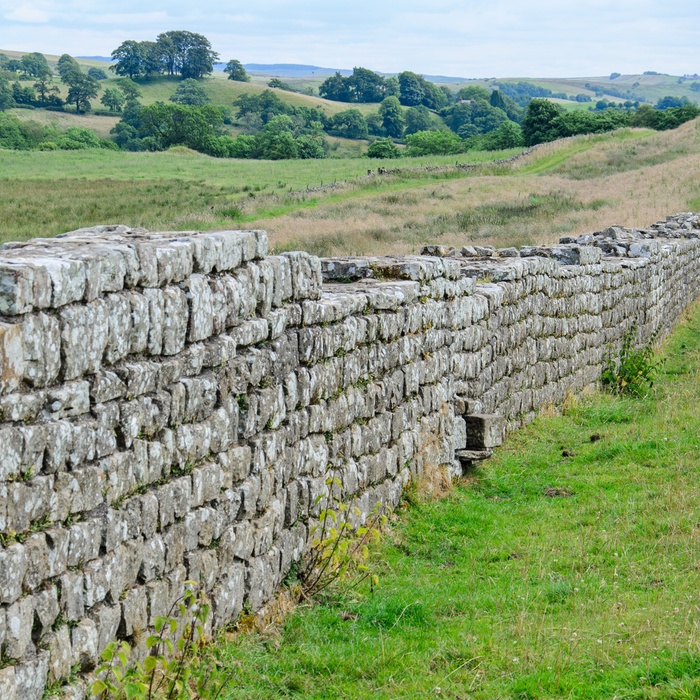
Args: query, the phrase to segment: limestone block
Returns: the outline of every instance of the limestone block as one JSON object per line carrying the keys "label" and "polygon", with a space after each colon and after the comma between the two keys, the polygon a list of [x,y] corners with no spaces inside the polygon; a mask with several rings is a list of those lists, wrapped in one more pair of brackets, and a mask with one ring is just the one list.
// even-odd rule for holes
{"label": "limestone block", "polygon": [[108,316],[108,338],[105,350],[105,359],[108,363],[113,364],[125,358],[130,349],[132,326],[132,315],[130,297],[126,294],[108,294],[105,299]]}
{"label": "limestone block", "polygon": [[24,465],[24,437],[21,429],[10,427],[0,427],[0,455],[2,455],[2,459],[0,459],[0,481],[4,481],[11,477],[17,476]]}
{"label": "limestone block", "polygon": [[219,627],[225,624],[231,619],[235,619],[242,609],[245,592],[245,566],[241,563],[234,563],[228,567],[213,590],[211,595],[213,607],[214,626]]}
{"label": "limestone block", "polygon": [[97,629],[94,620],[87,618],[80,621],[71,631],[72,660],[72,664],[79,664],[81,670],[86,671],[91,670],[97,665],[98,659],[98,646],[99,638]]}
{"label": "limestone block", "polygon": [[188,329],[189,317],[188,301],[185,292],[178,287],[168,286],[163,291],[163,317],[162,352],[166,355],[175,355],[183,350]]}
{"label": "limestone block", "polygon": [[17,687],[15,675],[15,666],[7,666],[7,667],[0,669],[0,696],[5,700],[17,700]]}
{"label": "limestone block", "polygon": [[25,379],[35,387],[43,387],[52,383],[58,375],[61,357],[60,348],[60,324],[56,318],[43,312],[26,315],[22,325],[22,335],[25,367],[24,372]]}
{"label": "limestone block", "polygon": [[120,635],[131,636],[136,631],[144,631],[148,624],[148,600],[146,588],[139,586],[128,591],[121,604],[122,612],[122,617],[119,629]]}
{"label": "limestone block", "polygon": [[0,322],[0,394],[7,393],[17,390],[26,372],[22,327],[20,323],[12,324]]}
{"label": "limestone block", "polygon": [[41,638],[50,631],[60,612],[57,589],[52,586],[34,594],[33,599],[33,604],[35,616],[34,628]]}
{"label": "limestone block", "polygon": [[178,283],[192,274],[194,263],[194,244],[184,237],[179,240],[172,240],[162,245],[158,245],[155,250],[158,269],[158,282],[160,286],[170,283]]}
{"label": "limestone block", "polygon": [[60,598],[59,602],[62,613],[67,620],[74,621],[79,620],[83,617],[85,605],[83,595],[84,578],[82,572],[74,571],[67,571],[59,578],[60,590]]}
{"label": "limestone block", "polygon": [[52,414],[52,418],[57,419],[78,416],[87,413],[90,409],[90,384],[86,381],[78,381],[65,383],[55,388],[49,390],[46,395],[47,401],[47,409]]}
{"label": "limestone block", "polygon": [[195,341],[205,340],[211,336],[213,332],[214,317],[213,308],[213,294],[207,278],[202,274],[192,274],[183,285],[189,305],[189,320],[188,341]]}
{"label": "limestone block", "polygon": [[151,581],[161,576],[165,570],[165,556],[166,550],[165,543],[162,537],[156,534],[152,538],[145,540],[144,545],[143,559],[139,573],[139,580],[144,583]]}
{"label": "limestone block", "polygon": [[7,657],[14,659],[22,659],[32,643],[31,637],[34,609],[34,599],[30,596],[25,596],[6,608],[6,636],[4,646],[4,652]]}
{"label": "limestone block", "polygon": [[467,415],[463,416],[466,425],[467,437],[467,441],[466,445],[467,449],[489,449],[501,445],[503,441],[504,433],[504,422],[502,416],[493,414]]}
{"label": "limestone block", "polygon": [[23,700],[41,700],[48,676],[49,658],[48,652],[43,651],[38,653],[36,657],[18,664],[14,667],[15,673],[15,682],[17,698]]}
{"label": "limestone block", "polygon": [[66,679],[71,673],[72,650],[70,636],[70,628],[66,625],[62,625],[55,631],[50,633],[46,636],[45,641],[49,654],[49,662],[48,675],[50,680],[59,681]]}
{"label": "limestone block", "polygon": [[59,315],[61,326],[61,350],[63,378],[69,380],[80,378],[83,374],[94,374],[100,369],[102,361],[109,339],[109,310],[107,305],[103,300],[99,299],[84,306],[73,305],[62,310]]}

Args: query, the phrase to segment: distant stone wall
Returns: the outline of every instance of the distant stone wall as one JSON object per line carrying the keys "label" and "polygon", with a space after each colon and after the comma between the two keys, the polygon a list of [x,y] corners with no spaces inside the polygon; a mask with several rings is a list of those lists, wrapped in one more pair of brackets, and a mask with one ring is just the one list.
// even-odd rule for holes
{"label": "distant stone wall", "polygon": [[[426,256],[321,260],[302,252],[269,256],[265,232],[153,233],[121,227],[97,227],[54,238],[4,245],[0,258],[0,699],[39,700],[47,683],[67,679],[75,665],[89,672],[107,643],[118,636],[143,645],[144,632],[182,594],[185,580],[199,580],[211,598],[215,627],[235,619],[245,605],[256,611],[273,594],[293,561],[302,555],[329,469],[342,479],[343,492],[366,516],[379,501],[393,507],[410,477],[437,468],[460,471],[454,455],[468,446],[472,414],[501,414],[510,430],[533,417],[536,410],[596,383],[608,349],[634,328],[640,343],[668,330],[700,291],[699,217],[684,213],[642,232],[616,228],[551,247],[501,250],[468,247],[459,252],[437,246]],[[66,697],[84,697],[80,685],[66,687]]]}

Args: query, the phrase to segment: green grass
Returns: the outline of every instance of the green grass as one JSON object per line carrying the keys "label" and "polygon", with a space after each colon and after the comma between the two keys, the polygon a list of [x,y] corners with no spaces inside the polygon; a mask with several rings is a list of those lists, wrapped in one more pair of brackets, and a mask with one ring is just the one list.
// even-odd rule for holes
{"label": "green grass", "polygon": [[600,144],[612,141],[619,142],[646,138],[659,132],[647,129],[634,129],[622,128],[610,134],[597,134],[575,137],[563,143],[552,152],[542,156],[518,169],[520,175],[542,174],[556,169],[574,156],[589,150]]}
{"label": "green grass", "polygon": [[[373,557],[382,570],[376,591],[336,592],[318,604],[301,606],[288,617],[278,636],[237,636],[220,648],[221,656],[237,670],[225,698],[468,698],[675,699],[700,697],[700,637],[698,626],[700,511],[700,415],[696,398],[700,390],[700,309],[696,309],[664,346],[665,365],[653,390],[645,399],[629,399],[600,394],[584,399],[560,416],[541,418],[511,438],[487,464],[443,501],[424,503],[414,495]],[[549,488],[569,497],[546,497]]]}
{"label": "green grass", "polygon": [[[393,160],[375,160],[363,158],[272,161],[217,159],[180,149],[162,153],[135,153],[99,150],[73,151],[18,151],[0,150],[0,241],[21,240],[37,236],[53,235],[75,228],[116,221],[149,228],[178,229],[232,227],[232,217],[240,221],[251,220],[262,213],[273,216],[314,204],[313,200],[302,203],[298,197],[271,202],[269,197],[337,182],[350,181],[380,167],[416,168],[425,165],[448,165],[455,164],[456,156],[439,156]],[[515,149],[502,152],[473,152],[459,156],[459,162],[484,163],[519,152]],[[437,177],[430,173],[406,173],[407,184]],[[261,195],[267,196],[261,209],[256,203]],[[236,217],[230,216],[237,206]],[[461,174],[454,170],[453,177]]]}

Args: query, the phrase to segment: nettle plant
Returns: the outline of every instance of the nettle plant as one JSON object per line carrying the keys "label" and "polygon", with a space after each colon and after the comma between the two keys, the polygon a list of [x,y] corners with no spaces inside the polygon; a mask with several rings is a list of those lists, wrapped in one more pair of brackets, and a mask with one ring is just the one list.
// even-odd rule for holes
{"label": "nettle plant", "polygon": [[91,686],[92,697],[101,700],[218,700],[234,672],[226,672],[214,655],[208,641],[206,626],[211,608],[203,591],[196,591],[196,582],[188,581],[186,593],[173,605],[167,616],[158,616],[155,621],[155,633],[146,639],[147,655],[142,663],[136,660],[133,647],[126,641],[113,641],[105,649],[102,655],[103,664],[95,670],[96,679]]}
{"label": "nettle plant", "polygon": [[378,584],[378,575],[372,572],[369,563],[369,544],[378,541],[381,531],[387,524],[388,518],[385,506],[380,503],[376,505],[363,524],[354,525],[351,521],[353,515],[359,524],[362,511],[341,501],[342,483],[338,477],[331,474],[325,481],[326,491],[315,498],[316,502],[323,504],[318,521],[311,529],[310,553],[296,574],[301,586],[301,596],[308,600],[335,583],[349,583],[349,588],[354,588],[367,579],[372,589]]}

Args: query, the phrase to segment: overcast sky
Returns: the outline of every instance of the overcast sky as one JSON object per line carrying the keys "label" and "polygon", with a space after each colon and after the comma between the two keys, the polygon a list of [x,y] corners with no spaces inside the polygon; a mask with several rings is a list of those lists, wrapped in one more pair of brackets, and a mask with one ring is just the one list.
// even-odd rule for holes
{"label": "overcast sky", "polygon": [[378,1],[374,0],[276,0],[199,2],[170,0],[166,8],[149,0],[121,0],[109,3],[92,0],[0,0],[0,49],[76,55],[109,55],[124,39],[151,40],[162,30],[185,29],[206,35],[225,61],[234,57],[245,63],[301,63],[346,69],[360,65],[383,72],[410,70],[426,74],[468,77],[548,76],[553,77],[606,75],[611,72],[638,73],[648,70],[677,74],[700,72],[700,2],[696,0],[526,0],[431,0],[429,9],[427,0]]}

